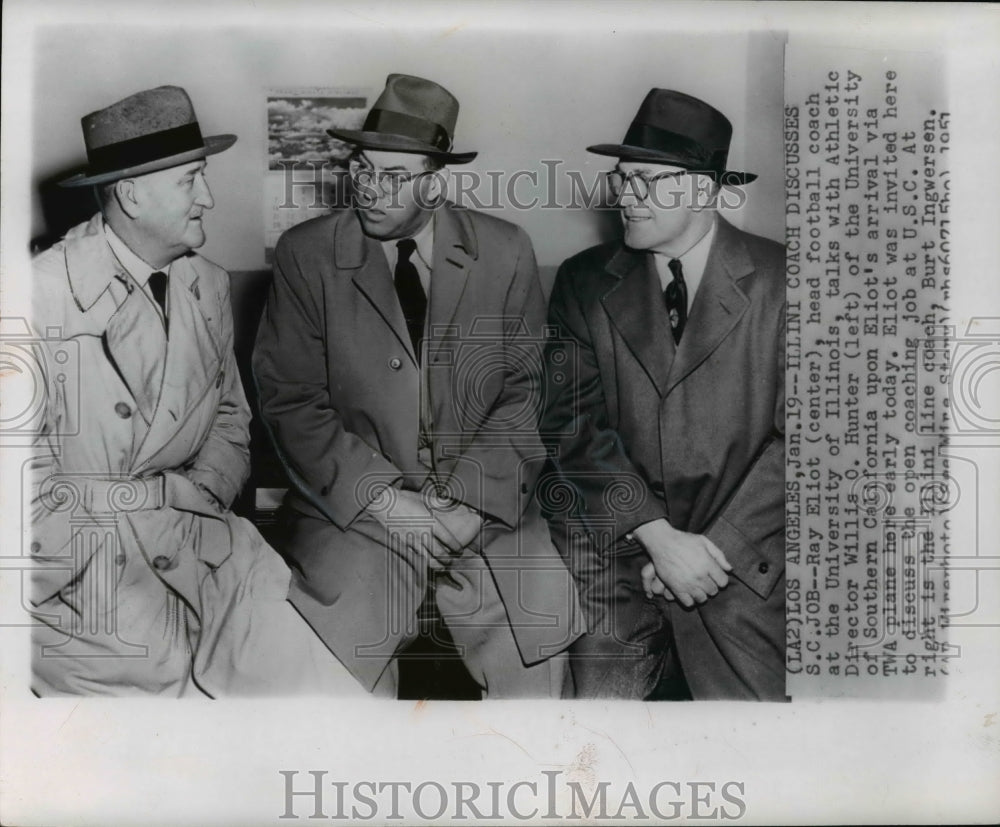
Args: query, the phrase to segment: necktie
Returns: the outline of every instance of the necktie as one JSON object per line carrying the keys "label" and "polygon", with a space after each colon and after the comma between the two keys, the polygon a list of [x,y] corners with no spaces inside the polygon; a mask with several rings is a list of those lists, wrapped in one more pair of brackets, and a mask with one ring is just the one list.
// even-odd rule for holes
{"label": "necktie", "polygon": [[166,309],[167,283],[167,274],[160,271],[155,271],[150,276],[148,282],[150,291],[154,299],[160,307],[163,313],[164,321],[167,316]]}
{"label": "necktie", "polygon": [[682,265],[679,259],[670,259],[668,266],[674,278],[667,286],[664,292],[664,298],[675,342],[679,344],[687,319],[687,308],[688,300],[687,287],[683,277]]}
{"label": "necktie", "polygon": [[416,248],[416,243],[411,239],[403,239],[397,242],[398,253],[394,276],[394,286],[403,311],[411,341],[418,364],[420,363],[420,342],[423,336],[427,307],[427,299],[416,268],[410,259]]}
{"label": "necktie", "polygon": [[[423,336],[427,307],[427,299],[416,267],[410,259],[416,248],[415,240],[407,238],[397,241],[397,258],[394,276],[394,285],[404,316],[418,366],[421,361],[420,342]],[[428,570],[424,595],[417,612],[417,619],[424,646],[427,639],[438,640],[444,627],[436,601],[436,580],[433,570]],[[423,645],[419,641],[416,645],[418,649]]]}

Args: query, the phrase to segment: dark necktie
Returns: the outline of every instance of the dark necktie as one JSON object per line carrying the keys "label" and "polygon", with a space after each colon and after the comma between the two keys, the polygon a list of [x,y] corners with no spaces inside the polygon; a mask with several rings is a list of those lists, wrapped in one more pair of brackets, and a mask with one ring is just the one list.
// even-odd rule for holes
{"label": "dark necktie", "polygon": [[149,289],[154,299],[160,307],[163,313],[164,321],[167,317],[166,305],[167,287],[167,274],[160,271],[155,271],[150,276],[148,280]]}
{"label": "dark necktie", "polygon": [[688,299],[687,288],[683,275],[682,266],[679,259],[671,259],[668,264],[670,270],[674,278],[667,286],[664,292],[664,297],[675,343],[679,343],[687,320],[687,312]]}
{"label": "dark necktie", "polygon": [[[427,299],[416,267],[410,259],[416,248],[415,240],[408,238],[397,241],[397,258],[394,276],[394,285],[403,313],[418,366],[421,361],[420,342],[423,336],[427,305]],[[436,581],[434,571],[428,570],[424,596],[416,613],[421,637],[425,639],[438,640],[444,627],[436,601]],[[407,669],[404,665],[400,683],[407,681]]]}
{"label": "dark necktie", "polygon": [[397,242],[398,253],[394,276],[394,285],[406,322],[407,327],[418,365],[420,361],[420,342],[423,336],[427,307],[427,298],[420,280],[416,267],[410,259],[417,246],[413,239],[403,239]]}

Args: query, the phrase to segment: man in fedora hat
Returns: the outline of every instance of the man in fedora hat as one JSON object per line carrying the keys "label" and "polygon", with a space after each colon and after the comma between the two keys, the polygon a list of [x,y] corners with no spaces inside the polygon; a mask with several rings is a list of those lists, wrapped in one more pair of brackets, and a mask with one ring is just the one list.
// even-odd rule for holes
{"label": "man in fedora hat", "polygon": [[258,335],[254,364],[263,415],[294,485],[286,501],[291,527],[285,551],[298,569],[292,601],[367,689],[392,695],[399,679],[395,654],[415,636],[417,608],[429,591],[474,680],[490,698],[559,695],[564,677],[564,658],[554,657],[571,643],[578,608],[573,582],[552,543],[532,494],[544,453],[536,431],[544,303],[530,240],[517,226],[445,201],[447,165],[470,162],[477,153],[452,150],[459,104],[443,86],[421,78],[393,73],[360,130],[330,130],[330,134],[354,146],[349,170],[356,198],[354,209],[305,222],[283,234],[275,250],[274,279]]}
{"label": "man in fedora hat", "polygon": [[623,239],[582,251],[562,264],[553,291],[548,318],[558,331],[547,356],[547,398],[541,433],[552,451],[556,481],[572,486],[576,507],[552,510],[553,534],[579,580],[591,630],[574,645],[570,658],[578,695],[586,697],[784,699],[784,251],[778,243],[737,230],[718,213],[719,186],[750,183],[756,176],[726,169],[732,128],[723,114],[701,100],[672,90],[654,89],[645,98],[622,143],[591,146],[589,151],[618,159],[608,181],[621,215]]}
{"label": "man in fedora hat", "polygon": [[205,176],[206,159],[235,143],[233,134],[203,137],[188,94],[181,88],[166,86],[137,93],[82,119],[89,169],[62,182],[63,186],[95,188],[101,210],[33,261],[33,313],[46,395],[40,415],[31,500],[34,617],[33,688],[38,695],[143,694],[210,696],[352,691],[355,684],[287,601],[289,569],[249,523],[228,510],[248,474],[248,410],[234,358],[228,273],[192,251],[206,241],[201,217],[214,203]]}

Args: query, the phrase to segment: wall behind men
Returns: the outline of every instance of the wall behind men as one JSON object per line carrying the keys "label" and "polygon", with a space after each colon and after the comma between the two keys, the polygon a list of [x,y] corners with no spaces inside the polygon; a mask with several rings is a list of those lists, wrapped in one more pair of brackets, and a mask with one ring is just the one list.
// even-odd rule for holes
{"label": "wall behind men", "polygon": [[[183,85],[191,95],[204,133],[234,132],[240,137],[234,148],[209,160],[209,180],[217,203],[205,221],[209,239],[201,252],[232,271],[264,268],[262,181],[266,164],[265,89],[281,86],[361,86],[379,92],[390,71],[431,77],[449,88],[461,102],[455,148],[479,150],[479,158],[466,168],[477,172],[535,170],[543,183],[538,191],[544,196],[547,171],[541,160],[560,161],[555,189],[561,200],[568,195],[566,170],[578,170],[587,182],[614,161],[585,152],[587,144],[619,141],[648,89],[657,86],[677,89],[702,98],[723,111],[735,125],[730,168],[757,172],[761,179],[746,187],[747,205],[726,215],[746,230],[781,240],[783,234],[782,97],[782,39],[772,33],[728,34],[590,31],[534,32],[467,27],[451,30],[411,28],[387,31],[317,21],[315,25],[274,28],[55,27],[41,31],[35,45],[32,237],[50,242],[95,206],[89,193],[54,189],[53,181],[86,164],[79,118],[138,90],[164,84]],[[525,227],[533,240],[539,262],[547,271],[569,255],[612,236],[616,230],[614,215],[581,209],[516,209],[508,204],[496,213]],[[537,192],[526,185],[517,192]]]}

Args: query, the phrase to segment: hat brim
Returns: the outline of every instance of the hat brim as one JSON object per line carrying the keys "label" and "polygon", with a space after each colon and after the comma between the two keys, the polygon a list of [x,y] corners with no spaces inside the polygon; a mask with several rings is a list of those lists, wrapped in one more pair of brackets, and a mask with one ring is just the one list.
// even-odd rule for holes
{"label": "hat brim", "polygon": [[204,146],[199,148],[123,169],[91,175],[86,172],[81,172],[59,182],[60,187],[70,187],[93,186],[157,171],[192,162],[226,150],[236,142],[237,136],[229,134],[204,137]]}
{"label": "hat brim", "polygon": [[[645,162],[675,165],[685,169],[695,170],[689,160],[683,159],[668,153],[641,147],[624,144],[600,144],[587,147],[588,151],[595,154],[617,158],[626,161]],[[740,185],[749,183],[757,179],[757,174],[728,170],[716,172],[717,180],[724,185]]]}
{"label": "hat brim", "polygon": [[327,133],[337,139],[364,149],[422,154],[453,164],[462,164],[470,162],[477,157],[478,153],[474,151],[461,153],[445,152],[431,145],[410,137],[371,131],[328,129]]}

